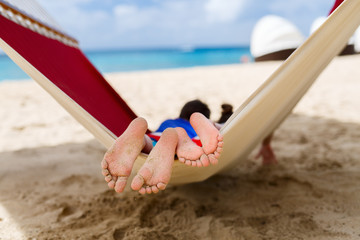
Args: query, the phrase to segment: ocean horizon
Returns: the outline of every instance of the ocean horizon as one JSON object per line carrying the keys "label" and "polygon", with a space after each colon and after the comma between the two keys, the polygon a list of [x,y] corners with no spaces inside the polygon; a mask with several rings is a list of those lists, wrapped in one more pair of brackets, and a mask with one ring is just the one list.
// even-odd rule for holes
{"label": "ocean horizon", "polygon": [[[225,47],[187,47],[180,48],[134,49],[122,49],[90,50],[85,50],[84,53],[94,65],[102,74],[116,72],[126,72],[151,70],[170,69],[217,65],[234,64],[253,60],[251,56],[249,46]],[[0,54],[0,81],[11,80],[26,80],[31,78],[24,72],[6,55]]]}

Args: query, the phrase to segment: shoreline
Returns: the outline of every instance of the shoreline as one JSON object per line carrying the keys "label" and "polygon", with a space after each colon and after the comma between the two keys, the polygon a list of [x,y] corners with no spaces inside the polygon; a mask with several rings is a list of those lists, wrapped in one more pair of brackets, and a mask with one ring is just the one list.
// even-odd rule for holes
{"label": "shoreline", "polygon": [[[119,74],[128,74],[149,73],[156,72],[171,71],[184,70],[198,68],[202,69],[203,68],[225,67],[228,66],[236,66],[242,64],[254,64],[255,62],[242,63],[238,62],[240,63],[224,64],[204,65],[193,66],[185,67],[165,68],[154,69],[134,70],[124,71],[104,72],[103,73],[97,68],[98,71],[104,76],[109,76]],[[30,81],[34,80],[29,77],[28,78],[12,79],[0,79],[0,83],[5,82],[11,82],[26,81]],[[21,69],[18,71],[22,71]]]}

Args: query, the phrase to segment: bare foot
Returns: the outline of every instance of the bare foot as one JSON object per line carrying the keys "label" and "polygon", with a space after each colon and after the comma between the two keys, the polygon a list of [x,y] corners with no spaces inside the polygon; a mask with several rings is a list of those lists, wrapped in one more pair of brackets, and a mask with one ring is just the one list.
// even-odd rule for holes
{"label": "bare foot", "polygon": [[193,127],[195,131],[198,135],[201,141],[204,152],[208,157],[211,164],[218,164],[218,159],[223,148],[223,138],[219,131],[210,120],[200,113],[193,113],[190,118],[190,123]]}
{"label": "bare foot", "polygon": [[256,154],[256,158],[262,157],[262,163],[263,165],[267,165],[276,164],[277,162],[275,155],[272,149],[270,144],[263,144],[260,149],[257,155]]}
{"label": "bare foot", "polygon": [[273,133],[270,133],[262,142],[261,147],[257,155],[256,154],[256,158],[262,157],[262,164],[265,165],[276,164],[277,162],[276,157],[271,146],[271,142],[273,135]]}
{"label": "bare foot", "polygon": [[142,194],[149,193],[147,194],[156,193],[160,190],[164,190],[170,179],[173,165],[176,146],[178,141],[178,137],[175,129],[171,128],[167,128],[162,134],[160,139],[150,153],[146,161],[132,181],[131,188],[136,191]]}
{"label": "bare foot", "polygon": [[144,136],[148,126],[146,120],[142,118],[135,118],[130,124],[124,133],[116,140],[114,144],[105,154],[103,159],[101,163],[102,169],[102,174],[104,175],[109,187],[114,188],[116,192],[122,192],[126,185],[127,180],[131,172],[134,162],[141,151],[145,145],[145,141]]}
{"label": "bare foot", "polygon": [[179,127],[175,129],[178,135],[178,144],[176,149],[176,153],[178,157],[179,161],[187,165],[196,167],[208,166],[209,164],[209,160],[207,156],[204,152],[202,148],[192,141],[186,132],[185,129]]}

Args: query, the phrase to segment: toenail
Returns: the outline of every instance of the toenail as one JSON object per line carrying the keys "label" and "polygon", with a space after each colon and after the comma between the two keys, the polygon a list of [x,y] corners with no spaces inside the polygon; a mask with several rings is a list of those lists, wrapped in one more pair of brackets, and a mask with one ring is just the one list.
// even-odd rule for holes
{"label": "toenail", "polygon": [[107,182],[110,182],[112,180],[112,176],[111,175],[107,175],[105,178],[106,183]]}
{"label": "toenail", "polygon": [[154,193],[158,193],[159,191],[159,190],[156,186],[152,186],[152,192]]}
{"label": "toenail", "polygon": [[102,171],[102,175],[105,176],[109,175],[110,173],[107,169],[103,169]]}
{"label": "toenail", "polygon": [[163,190],[166,188],[166,184],[160,182],[160,183],[157,184],[158,189]]}

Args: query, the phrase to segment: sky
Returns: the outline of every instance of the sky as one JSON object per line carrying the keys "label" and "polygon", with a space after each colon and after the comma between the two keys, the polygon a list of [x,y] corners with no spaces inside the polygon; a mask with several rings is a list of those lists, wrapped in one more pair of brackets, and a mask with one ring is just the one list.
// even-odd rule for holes
{"label": "sky", "polygon": [[289,20],[307,37],[312,22],[318,17],[327,15],[335,0],[100,0],[37,0],[42,6],[66,32],[77,39],[83,49],[103,49],[152,48],[159,48],[194,46],[232,46],[249,45],[252,30],[257,21],[263,16],[271,14],[280,16]]}

